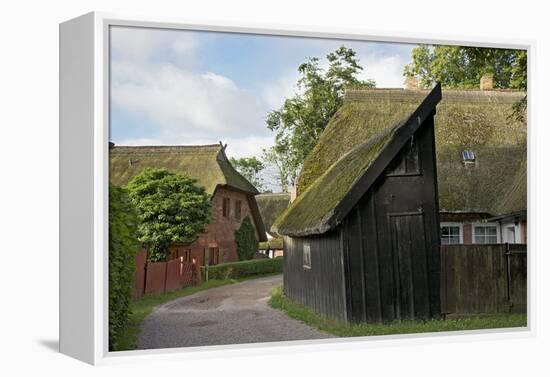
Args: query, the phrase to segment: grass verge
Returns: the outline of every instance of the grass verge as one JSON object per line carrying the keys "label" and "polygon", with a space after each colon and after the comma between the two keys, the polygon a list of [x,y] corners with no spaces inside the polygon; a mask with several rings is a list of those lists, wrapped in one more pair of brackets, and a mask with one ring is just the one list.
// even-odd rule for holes
{"label": "grass verge", "polygon": [[137,339],[139,334],[140,324],[153,310],[156,306],[161,305],[167,302],[205,290],[225,285],[232,284],[255,278],[260,278],[279,274],[277,273],[235,279],[211,280],[204,282],[199,286],[192,286],[169,292],[162,294],[144,296],[138,299],[132,300],[130,307],[131,312],[127,326],[121,335],[119,341],[117,351],[135,350]]}
{"label": "grass verge", "polygon": [[414,321],[404,321],[380,324],[348,324],[319,315],[308,308],[295,302],[284,296],[282,286],[273,290],[269,303],[272,307],[283,311],[290,317],[301,321],[328,333],[343,337],[383,335],[449,331],[455,331],[481,329],[498,328],[523,327],[527,326],[527,316],[523,314],[507,314],[480,316],[472,316],[464,318],[440,320]]}

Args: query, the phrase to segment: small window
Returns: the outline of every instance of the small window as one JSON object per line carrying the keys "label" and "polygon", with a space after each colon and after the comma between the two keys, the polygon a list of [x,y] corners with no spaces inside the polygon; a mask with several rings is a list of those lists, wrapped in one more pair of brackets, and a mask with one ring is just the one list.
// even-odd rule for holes
{"label": "small window", "polygon": [[303,248],[303,265],[304,269],[311,269],[311,253],[310,246],[308,243],[304,243]]}
{"label": "small window", "polygon": [[398,176],[417,175],[421,174],[418,145],[416,138],[413,135],[406,144],[401,151],[395,158],[390,165],[387,171],[387,176]]}
{"label": "small window", "polygon": [[460,235],[461,231],[460,226],[441,226],[441,230],[440,228],[441,234],[441,244],[443,245],[456,244],[460,244]]}
{"label": "small window", "polygon": [[222,207],[222,213],[223,217],[227,217],[229,216],[230,204],[230,199],[228,198],[223,198]]}
{"label": "small window", "polygon": [[475,163],[476,159],[475,153],[469,150],[465,150],[462,152],[462,156],[464,163]]}
{"label": "small window", "polygon": [[236,200],[235,203],[235,209],[234,214],[235,212],[235,218],[237,219],[241,219],[241,202],[240,200]]}
{"label": "small window", "polygon": [[498,242],[497,237],[497,227],[494,225],[485,225],[481,226],[474,226],[474,243],[479,244],[493,244]]}

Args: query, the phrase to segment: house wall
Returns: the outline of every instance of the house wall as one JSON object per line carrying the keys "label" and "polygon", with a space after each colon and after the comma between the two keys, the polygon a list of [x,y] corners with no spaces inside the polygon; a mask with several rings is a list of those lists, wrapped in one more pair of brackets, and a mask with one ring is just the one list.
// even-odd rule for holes
{"label": "house wall", "polygon": [[463,243],[466,244],[471,244],[472,242],[472,225],[468,223],[462,225],[463,235]]}
{"label": "house wall", "polygon": [[[299,303],[311,307],[315,312],[345,321],[346,317],[344,274],[343,259],[340,233],[332,231],[320,237],[294,238],[284,236],[284,262],[283,266],[284,292],[286,296]],[[310,268],[304,267],[304,245],[309,245],[310,255]]]}
{"label": "house wall", "polygon": [[[218,187],[212,199],[212,219],[205,231],[198,236],[197,240],[190,244],[186,245],[172,245],[170,248],[172,258],[185,256],[189,255],[189,258],[195,258],[199,265],[205,265],[207,260],[210,264],[224,263],[238,260],[237,247],[235,240],[234,233],[240,226],[244,217],[249,216],[256,232],[256,238],[259,239],[259,237],[249,203],[248,196],[241,192],[223,187]],[[230,203],[228,216],[223,216],[223,202],[224,198],[228,198]],[[235,207],[236,200],[241,200],[241,214],[240,218],[236,218]],[[209,249],[213,249],[211,253],[218,254],[209,259]]]}
{"label": "house wall", "polygon": [[433,119],[428,119],[415,135],[417,146],[419,169],[401,170],[394,168],[414,160],[414,148],[400,153],[386,171],[347,216],[342,225],[346,281],[347,316],[350,322],[375,322],[392,320],[436,317],[440,316],[440,283],[439,224],[434,153]]}

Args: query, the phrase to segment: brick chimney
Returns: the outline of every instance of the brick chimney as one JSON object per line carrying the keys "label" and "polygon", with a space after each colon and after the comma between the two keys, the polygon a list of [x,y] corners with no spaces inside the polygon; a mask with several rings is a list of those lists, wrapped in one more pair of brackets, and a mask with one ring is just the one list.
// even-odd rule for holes
{"label": "brick chimney", "polygon": [[480,80],[480,90],[492,90],[493,88],[493,74],[487,73],[483,75]]}
{"label": "brick chimney", "polygon": [[418,82],[416,77],[412,76],[407,76],[405,82],[405,89],[408,90],[418,90]]}

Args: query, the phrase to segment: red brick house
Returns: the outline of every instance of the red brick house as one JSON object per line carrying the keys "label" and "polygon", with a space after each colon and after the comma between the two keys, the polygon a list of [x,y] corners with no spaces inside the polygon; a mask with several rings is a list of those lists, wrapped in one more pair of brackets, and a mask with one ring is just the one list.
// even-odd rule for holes
{"label": "red brick house", "polygon": [[190,261],[194,258],[201,265],[222,263],[238,260],[237,250],[234,233],[240,226],[243,219],[249,215],[255,228],[257,241],[267,241],[266,234],[255,198],[258,192],[254,186],[233,168],[225,153],[226,146],[221,144],[190,146],[116,146],[111,143],[110,154],[110,182],[123,187],[132,178],[146,168],[163,168],[196,178],[197,184],[203,187],[211,195],[212,205],[212,219],[206,230],[190,243],[173,244],[170,248],[172,258],[183,257],[185,261]]}

